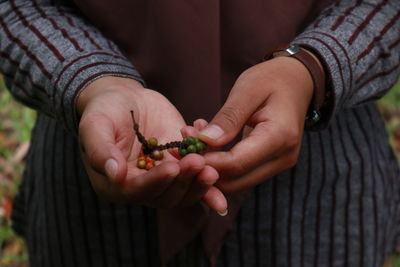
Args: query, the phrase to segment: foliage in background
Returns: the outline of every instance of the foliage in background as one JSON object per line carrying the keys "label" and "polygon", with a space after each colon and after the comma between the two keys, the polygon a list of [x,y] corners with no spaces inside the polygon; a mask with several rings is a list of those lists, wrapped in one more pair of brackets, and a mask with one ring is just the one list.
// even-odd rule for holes
{"label": "foliage in background", "polygon": [[380,100],[379,101],[379,107],[384,118],[386,123],[386,127],[389,134],[390,142],[396,154],[398,159],[400,160],[400,79],[399,82],[395,85],[393,89],[389,91],[387,95]]}
{"label": "foliage in background", "polygon": [[[10,217],[13,197],[17,191],[23,169],[24,159],[28,149],[30,137],[30,133],[35,121],[36,115],[35,111],[25,107],[13,100],[11,95],[6,90],[2,79],[0,75],[0,267],[28,267],[27,261],[28,257],[23,241],[15,235],[11,228],[11,222]],[[400,81],[384,98],[379,101],[379,107],[385,119],[391,143],[399,159],[400,159]],[[400,267],[400,256],[392,254],[383,267]]]}
{"label": "foliage in background", "polygon": [[10,220],[12,205],[12,198],[17,192],[24,165],[24,158],[28,150],[31,130],[34,124],[36,116],[36,112],[23,106],[12,99],[12,97],[5,88],[3,80],[0,75],[0,267],[25,267],[28,260],[26,249],[23,241],[15,235],[11,228],[11,220]]}

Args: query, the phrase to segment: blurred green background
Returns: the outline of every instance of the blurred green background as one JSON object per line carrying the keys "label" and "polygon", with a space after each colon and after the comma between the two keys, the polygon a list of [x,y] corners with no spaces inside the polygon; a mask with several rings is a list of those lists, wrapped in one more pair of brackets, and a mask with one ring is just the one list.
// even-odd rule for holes
{"label": "blurred green background", "polygon": [[[13,100],[11,96],[5,88],[2,77],[0,75],[0,267],[26,267],[28,259],[26,248],[22,240],[15,235],[11,229],[11,224],[10,217],[12,206],[12,200],[17,190],[24,165],[24,161],[29,145],[30,133],[35,121],[36,113]],[[394,88],[382,99],[379,102],[379,106],[385,120],[391,144],[400,160],[400,82],[398,82]],[[385,262],[385,267],[400,267],[400,255],[394,254]]]}

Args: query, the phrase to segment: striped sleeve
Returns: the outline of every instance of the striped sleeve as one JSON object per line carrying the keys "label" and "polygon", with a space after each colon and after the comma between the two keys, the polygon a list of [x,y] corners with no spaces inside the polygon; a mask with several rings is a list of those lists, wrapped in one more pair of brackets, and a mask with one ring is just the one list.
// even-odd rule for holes
{"label": "striped sleeve", "polygon": [[331,6],[327,7],[313,23],[292,42],[305,47],[317,54],[326,68],[329,83],[327,89],[332,92],[332,109],[319,124],[319,128],[326,126],[334,114],[342,109],[347,108],[377,99],[393,86],[400,74],[400,5],[399,0],[344,0],[334,2]]}
{"label": "striped sleeve", "polygon": [[97,30],[76,14],[71,7],[59,5],[55,6],[48,0],[12,0],[6,1],[0,0],[0,72],[4,75],[7,86],[16,99],[62,122],[66,129],[73,133],[77,132],[77,120],[75,106],[77,97],[84,88],[96,79],[105,76],[116,76],[130,78],[141,81],[139,74],[132,64],[127,60],[115,45],[107,39]]}

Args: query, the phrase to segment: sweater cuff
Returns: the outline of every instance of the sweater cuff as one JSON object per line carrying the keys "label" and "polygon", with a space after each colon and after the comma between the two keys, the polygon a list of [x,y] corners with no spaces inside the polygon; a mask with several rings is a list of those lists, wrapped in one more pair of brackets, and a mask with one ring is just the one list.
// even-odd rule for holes
{"label": "sweater cuff", "polygon": [[311,130],[321,130],[327,128],[342,101],[347,88],[351,88],[352,76],[351,61],[346,51],[346,47],[338,41],[335,37],[323,32],[310,31],[300,35],[291,43],[299,45],[311,51],[318,58],[325,69],[326,79],[326,90],[328,98],[322,113],[321,120],[312,127]]}
{"label": "sweater cuff", "polygon": [[127,59],[119,55],[106,52],[91,52],[93,53],[83,54],[71,59],[65,61],[57,70],[51,81],[51,86],[48,87],[52,89],[50,93],[52,103],[55,110],[56,118],[63,123],[64,127],[70,132],[77,135],[79,121],[76,109],[76,102],[81,92],[92,82],[102,77],[109,76],[114,76],[133,79],[145,84],[137,71]]}

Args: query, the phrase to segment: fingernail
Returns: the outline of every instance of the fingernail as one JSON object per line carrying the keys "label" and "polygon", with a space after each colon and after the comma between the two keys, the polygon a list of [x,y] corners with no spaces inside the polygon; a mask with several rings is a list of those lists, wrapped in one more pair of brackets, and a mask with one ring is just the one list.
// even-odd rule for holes
{"label": "fingernail", "polygon": [[223,212],[219,212],[217,213],[221,216],[226,216],[228,213],[228,209],[227,209]]}
{"label": "fingernail", "polygon": [[223,129],[216,125],[211,125],[207,127],[207,128],[200,132],[200,134],[208,137],[208,138],[216,140],[217,139],[223,135],[224,133]]}
{"label": "fingernail", "polygon": [[118,163],[113,159],[108,159],[105,164],[105,171],[108,177],[114,181],[117,175],[118,167]]}

